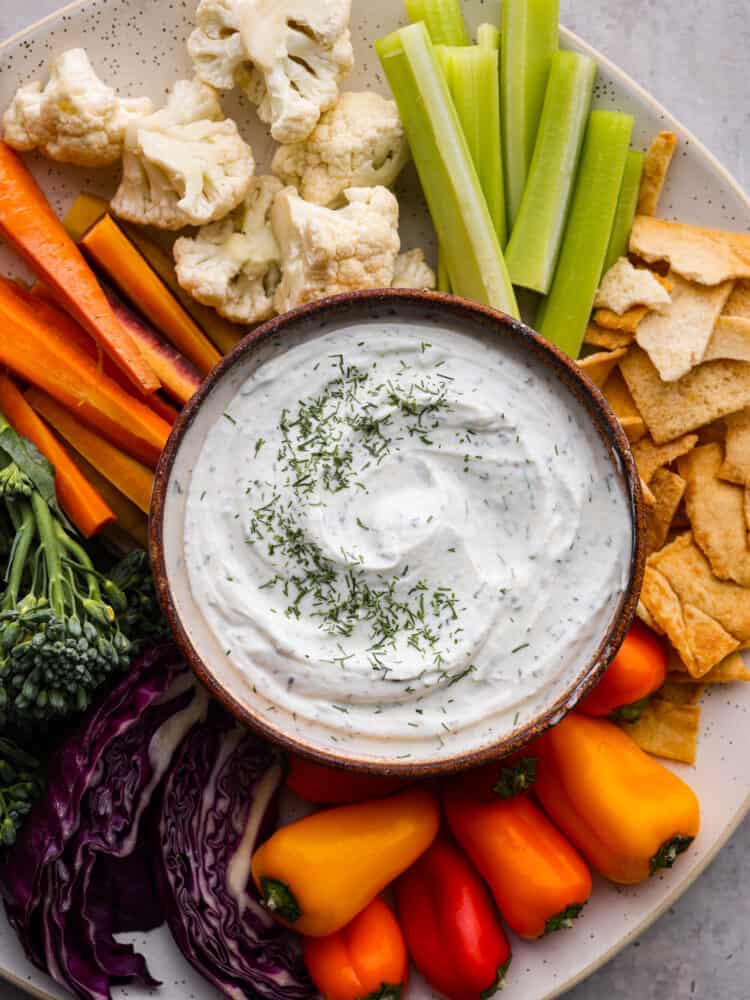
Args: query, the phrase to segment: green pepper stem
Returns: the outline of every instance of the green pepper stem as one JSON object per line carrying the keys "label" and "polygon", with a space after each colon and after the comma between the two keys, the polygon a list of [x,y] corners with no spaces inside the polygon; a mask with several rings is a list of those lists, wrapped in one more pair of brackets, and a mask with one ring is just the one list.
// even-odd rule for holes
{"label": "green pepper stem", "polygon": [[260,879],[263,900],[268,910],[286,922],[292,924],[296,922],[301,916],[301,910],[294,895],[286,884],[277,880],[265,877]]}
{"label": "green pepper stem", "polygon": [[687,851],[693,842],[694,838],[689,836],[677,835],[664,843],[650,862],[650,876],[663,869],[669,869],[673,867],[679,855]]}
{"label": "green pepper stem", "polygon": [[572,928],[574,920],[579,917],[584,907],[583,903],[579,904],[572,904],[567,907],[559,914],[547,920],[545,927],[544,935],[550,934],[560,930],[567,930]]}
{"label": "green pepper stem", "polygon": [[493,984],[480,993],[480,1000],[490,1000],[495,994],[504,989],[506,976],[511,963],[511,957],[509,957],[505,963],[498,968],[496,978]]}
{"label": "green pepper stem", "polygon": [[403,984],[391,984],[383,982],[379,988],[364,997],[360,1000],[401,1000],[403,992]]}
{"label": "green pepper stem", "polygon": [[502,799],[509,799],[525,792],[532,787],[536,780],[539,758],[530,757],[522,759],[516,766],[508,766],[501,769],[498,775],[498,779],[492,790]]}

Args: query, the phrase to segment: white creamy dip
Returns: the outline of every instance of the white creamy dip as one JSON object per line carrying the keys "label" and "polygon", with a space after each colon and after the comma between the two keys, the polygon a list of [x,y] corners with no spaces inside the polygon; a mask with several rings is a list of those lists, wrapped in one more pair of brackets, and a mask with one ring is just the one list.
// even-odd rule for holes
{"label": "white creamy dip", "polygon": [[248,378],[207,436],[190,481],[185,526],[186,561],[193,595],[230,663],[268,708],[326,729],[332,748],[362,735],[401,756],[460,751],[507,735],[557,699],[594,654],[620,602],[630,572],[632,520],[622,475],[587,414],[566,388],[508,340],[434,326],[378,321],[342,328],[275,352]]}

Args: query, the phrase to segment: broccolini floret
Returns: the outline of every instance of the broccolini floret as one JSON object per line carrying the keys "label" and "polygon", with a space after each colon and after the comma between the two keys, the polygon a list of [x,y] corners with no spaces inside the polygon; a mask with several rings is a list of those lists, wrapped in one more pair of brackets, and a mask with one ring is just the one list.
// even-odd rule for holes
{"label": "broccolini floret", "polygon": [[[98,574],[84,548],[70,535],[57,512],[53,510],[54,496],[45,498],[25,470],[6,457],[7,464],[0,471],[0,507],[4,507],[14,535],[5,576],[5,589],[0,602],[0,712],[6,721],[20,724],[63,717],[86,709],[93,694],[108,678],[128,666],[132,644],[120,630],[115,611],[125,610],[127,602],[117,585]],[[0,414],[0,430],[8,429]]]}
{"label": "broccolini floret", "polygon": [[19,829],[24,819],[43,790],[40,762],[8,739],[0,738],[0,845],[11,846],[15,841]]}

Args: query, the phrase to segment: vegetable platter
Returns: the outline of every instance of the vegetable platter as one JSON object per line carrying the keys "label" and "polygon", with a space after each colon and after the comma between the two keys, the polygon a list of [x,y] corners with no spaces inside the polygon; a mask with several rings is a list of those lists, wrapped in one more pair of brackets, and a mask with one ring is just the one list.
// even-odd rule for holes
{"label": "vegetable platter", "polygon": [[[212,950],[214,930],[204,923],[198,936],[188,930],[202,903],[200,881],[185,879],[184,862],[210,835],[199,804],[204,796],[210,807],[211,832],[219,828],[223,837],[214,864],[238,890],[233,896],[222,895],[215,920],[234,920],[237,899],[241,900],[242,930],[222,924],[218,934],[238,967],[244,963],[263,965],[263,992],[257,994],[287,1000],[308,995],[304,984],[296,993],[301,959],[279,943],[278,928],[245,892],[250,876],[250,851],[242,864],[242,828],[249,815],[256,818],[260,836],[265,832],[265,818],[283,777],[281,768],[255,738],[234,727],[216,706],[207,709],[202,695],[190,685],[170,646],[154,646],[88,717],[88,727],[69,744],[70,757],[62,757],[48,777],[51,784],[70,782],[71,768],[82,777],[79,806],[88,816],[89,827],[79,849],[83,852],[106,835],[89,814],[103,773],[86,764],[86,752],[110,736],[97,713],[117,714],[118,724],[132,734],[132,765],[140,774],[140,786],[116,805],[120,824],[108,847],[114,858],[102,883],[111,892],[123,893],[128,869],[117,868],[139,814],[139,795],[160,780],[161,866],[153,878],[158,882],[171,934],[166,926],[144,933],[127,929],[133,899],[124,894],[117,942],[133,945],[162,985],[157,987],[126,948],[115,948],[108,958],[123,976],[140,976],[147,986],[114,987],[114,995],[163,997],[249,996],[227,978],[223,958]],[[424,913],[414,900],[442,882],[467,886],[480,920],[493,928],[492,906],[484,882],[497,889],[496,898],[510,926],[527,938],[548,930],[568,928],[533,942],[511,935],[513,960],[505,973],[508,947],[502,928],[487,929],[487,950],[495,970],[504,972],[508,995],[520,1000],[548,1000],[570,989],[656,921],[708,865],[750,809],[750,780],[745,765],[750,744],[745,720],[750,707],[750,684],[711,687],[704,698],[699,751],[695,765],[668,764],[669,771],[644,771],[644,781],[656,794],[675,794],[675,809],[684,813],[684,830],[663,830],[691,835],[695,826],[692,799],[673,781],[670,770],[693,788],[701,804],[701,831],[680,863],[630,887],[616,886],[596,874],[584,919],[574,919],[591,886],[587,867],[571,860],[568,885],[549,913],[514,913],[514,904],[523,896],[524,885],[516,885],[514,898],[501,903],[505,877],[484,860],[483,847],[471,832],[495,822],[495,814],[508,813],[502,823],[537,824],[538,843],[547,844],[550,856],[562,835],[524,798],[508,808],[499,800],[472,821],[461,781],[451,785],[445,794],[445,810],[454,836],[484,875],[482,882],[452,842],[441,839],[396,887],[401,922],[413,955],[430,965],[429,936],[424,932]],[[53,274],[33,301],[38,321],[62,322],[56,307],[63,303],[130,381],[147,394],[160,380],[172,402],[142,410],[134,423],[118,408],[117,391],[97,402],[109,425],[101,426],[110,443],[92,445],[89,434],[68,412],[72,399],[61,406],[38,387],[25,394],[33,409],[91,464],[82,463],[88,482],[107,493],[107,480],[118,482],[129,504],[117,507],[121,525],[135,535],[143,531],[143,513],[148,509],[149,466],[154,467],[174,405],[184,403],[220,355],[207,339],[194,334],[196,327],[167,308],[137,265],[123,277],[129,244],[107,218],[97,221],[96,196],[110,200],[117,185],[114,170],[108,167],[71,167],[38,156],[26,160],[56,214],[62,218],[83,190],[92,195],[85,211],[93,212],[80,227],[87,256],[117,284],[119,280],[138,288],[138,303],[157,326],[169,330],[171,343],[180,349],[167,358],[152,349],[146,325],[140,324],[112,287],[108,287],[109,306],[102,306],[95,290],[81,285],[68,286]],[[592,84],[588,60],[596,61],[595,109],[634,116],[632,138],[627,124],[604,115],[597,116],[599,134],[589,136],[591,145],[617,147],[620,165],[616,176],[592,169],[597,198],[613,204],[624,170],[629,138],[633,150],[645,150],[656,134],[667,129],[676,135],[681,153],[674,162],[661,200],[660,215],[680,222],[738,232],[750,229],[750,202],[726,171],[664,109],[615,66],[565,29],[561,34],[562,48],[584,57],[582,60],[560,59],[558,105],[549,113],[564,119],[566,144],[583,143],[583,120],[578,97]],[[85,0],[73,4],[0,46],[0,108],[6,108],[21,85],[44,75],[44,66],[67,49],[82,47],[104,78],[116,84],[118,95],[140,95],[161,105],[176,79],[193,76],[185,41],[193,28],[194,4]],[[15,439],[0,425],[0,451],[20,463],[31,484],[3,478],[2,490],[32,495],[40,538],[51,538],[50,531],[59,542],[48,546],[50,580],[75,579],[74,587],[89,583],[88,599],[76,590],[72,607],[88,607],[101,621],[109,620],[100,602],[111,599],[121,617],[123,633],[150,638],[138,618],[138,608],[148,613],[150,597],[140,587],[143,567],[132,563],[113,571],[112,578],[94,578],[85,560],[89,558],[65,532],[72,530],[49,490],[48,467],[34,465],[34,454],[18,456]],[[542,251],[561,248],[560,202],[546,204],[546,211],[535,213],[522,204],[523,166],[512,162],[505,177],[506,193],[499,192],[499,176],[490,171],[481,178],[487,192],[488,217],[498,234],[508,235],[508,219],[504,218],[503,200],[526,238],[507,248],[514,282],[550,295],[541,320],[552,339],[562,340],[560,316],[581,304],[553,285],[555,254]],[[381,44],[377,54],[373,45],[407,22],[402,0],[352,1],[351,32],[356,64],[343,89],[389,95],[381,61],[397,54],[395,43]],[[0,407],[18,430],[19,422],[58,468],[58,500],[76,526],[87,537],[112,518],[97,492],[82,500],[81,491],[72,490],[81,472],[72,467],[63,475],[52,443],[39,432],[33,413],[14,395],[13,383],[1,385]],[[453,283],[463,282],[463,291],[511,310],[516,306],[507,277],[495,261],[478,276],[470,269],[489,252],[471,227],[461,228],[467,215],[457,212],[456,244],[465,259],[459,261],[455,247],[440,251]],[[415,170],[410,166],[401,174],[395,189],[400,206],[402,248],[423,248],[427,259],[437,263],[439,247]],[[2,917],[0,926],[0,974],[40,998],[69,996],[28,963],[16,935]],[[275,149],[268,130],[248,100],[237,92],[223,96],[223,107],[252,148],[258,174],[268,174]],[[383,865],[393,852],[416,859],[430,842],[438,825],[435,804],[423,789],[402,792],[412,824],[410,846],[393,847],[383,833]],[[297,919],[286,886],[264,876],[285,855],[282,841],[270,841],[254,856],[253,872],[281,918]],[[392,943],[389,975],[400,976],[406,956],[397,949],[392,918],[381,903],[362,911],[346,933],[379,936]],[[469,34],[485,23],[500,25],[500,2],[468,0],[462,6]],[[622,882],[635,882],[648,875],[648,856],[638,857],[623,876],[616,859],[601,857],[595,867]],[[383,823],[384,832],[390,826],[384,807],[363,803],[341,828],[355,833],[358,824]],[[63,698],[50,705],[49,695],[25,686],[21,709],[34,699],[43,717],[72,708]],[[26,854],[27,868],[17,867],[15,899],[39,904],[26,882],[39,857]],[[35,777],[24,757],[13,760],[20,796],[38,794]],[[449,48],[441,58],[448,84],[459,79],[467,61],[458,48]],[[280,804],[282,822],[302,818],[310,809],[290,791],[284,791]],[[33,278],[6,245],[0,245],[0,273],[28,279]],[[613,223],[580,229],[588,241],[600,245],[602,259]],[[527,126],[522,115],[509,114],[514,151],[523,151]],[[435,995],[418,973],[411,971],[408,997],[429,1000]],[[61,832],[51,808],[39,822],[40,836],[51,844]],[[138,230],[126,232],[157,271],[160,246],[139,242]],[[542,783],[538,793],[546,812],[555,817],[555,781]],[[224,353],[233,343],[225,325],[213,320],[213,342]],[[116,315],[141,346],[141,353],[129,354],[130,338],[120,341],[119,325],[101,318]],[[26,293],[0,301],[0,307],[31,315]],[[205,220],[176,214],[141,221],[157,221],[167,228]],[[324,970],[329,958],[311,945],[304,946],[309,967]],[[104,647],[115,659],[130,652],[129,638],[119,637]],[[578,274],[572,263],[576,247],[563,247],[558,271]],[[451,92],[466,124],[473,114],[459,86]],[[604,259],[586,263],[590,273],[579,274],[594,290]],[[325,819],[311,819],[308,838],[325,840]],[[70,617],[59,587],[50,586],[52,607]],[[125,774],[126,762],[115,754],[105,758],[112,775]],[[138,888],[140,910],[147,910],[154,885],[143,883]],[[288,138],[293,125],[281,118],[272,122],[276,137]],[[119,594],[134,595],[136,614],[119,611]],[[34,231],[26,227],[19,239],[34,258]],[[111,664],[97,661],[91,684],[108,674]],[[499,44],[493,31],[484,31],[479,40],[490,50]],[[225,148],[242,160],[241,144],[234,133]],[[298,892],[311,898],[322,891],[312,880]],[[122,217],[135,212],[127,197],[117,198]],[[158,732],[160,753],[148,755],[147,740]],[[85,623],[90,643],[98,643],[96,621]],[[558,145],[548,156],[564,160],[572,152]],[[78,689],[81,710],[90,701],[86,684]],[[620,753],[618,729],[609,750],[614,761]],[[24,924],[23,907],[10,908],[16,925]],[[433,202],[440,197],[439,178],[427,193]],[[62,919],[56,910],[45,915],[51,927]],[[579,337],[575,331],[567,348],[576,355]],[[24,551],[18,542],[12,562],[21,564]],[[50,907],[65,895],[49,889]],[[96,151],[97,163],[107,162],[108,149]],[[45,870],[43,884],[51,886],[56,874]],[[665,366],[685,363],[683,359],[660,359]],[[246,940],[253,939],[257,951],[244,951]],[[450,940],[456,956],[460,955],[461,941]],[[573,198],[572,217],[584,213]],[[497,149],[487,151],[487,163],[500,155]],[[409,0],[408,7],[418,13],[420,0]],[[361,884],[371,877],[363,861]],[[189,93],[176,94],[175,102],[192,99]],[[206,859],[196,851],[196,870]],[[66,952],[65,941],[50,963]],[[533,243],[543,248],[538,254],[528,252]],[[683,846],[667,839],[668,851]],[[395,790],[383,784],[379,795]],[[65,495],[61,480],[73,491]],[[292,788],[299,775],[288,777]]]}

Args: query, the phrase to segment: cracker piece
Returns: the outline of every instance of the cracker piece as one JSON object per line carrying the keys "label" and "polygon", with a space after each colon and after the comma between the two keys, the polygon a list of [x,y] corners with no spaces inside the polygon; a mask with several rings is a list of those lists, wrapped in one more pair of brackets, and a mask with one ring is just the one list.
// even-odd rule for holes
{"label": "cracker piece", "polygon": [[[750,683],[750,670],[746,665],[742,656],[738,651],[728,657],[701,678],[701,684],[706,685],[722,685],[739,682]],[[670,668],[669,678],[674,684],[687,685],[693,685],[696,681],[684,670],[684,665],[680,664],[682,670],[673,672]]]}
{"label": "cracker piece", "polygon": [[626,348],[614,351],[600,352],[578,361],[579,366],[597,387],[601,389],[605,384],[615,368],[627,353]]}
{"label": "cracker piece", "polygon": [[658,757],[692,765],[696,761],[701,712],[700,706],[673,702],[661,699],[652,699],[644,709],[640,719],[634,723],[621,722],[620,726],[634,741],[645,752]]}
{"label": "cracker piece", "polygon": [[660,550],[665,545],[675,516],[685,492],[686,484],[684,479],[666,469],[662,468],[655,472],[650,485],[651,490],[656,500],[656,504],[647,511],[647,550],[649,554]]}
{"label": "cracker piece", "polygon": [[584,343],[588,346],[596,347],[611,351],[629,347],[633,342],[635,338],[635,333],[603,329],[592,322],[588,328],[585,336]]}
{"label": "cracker piece", "polygon": [[639,324],[636,341],[648,354],[663,381],[672,382],[681,378],[703,361],[717,322],[731,293],[734,283],[730,281],[710,287],[689,282],[674,274],[674,288],[671,303],[659,312],[652,312]]}
{"label": "cracker piece", "polygon": [[620,368],[641,414],[645,421],[652,437],[659,445],[669,442],[720,418],[750,406],[750,364],[736,361],[714,361],[701,365],[676,382],[664,383],[646,353],[639,348],[632,348],[620,362]]}
{"label": "cracker piece", "polygon": [[733,292],[725,308],[725,315],[733,317],[750,319],[750,280],[745,279],[737,282]]}
{"label": "cracker piece", "polygon": [[646,307],[636,306],[621,316],[611,310],[603,309],[596,310],[593,317],[594,323],[600,327],[615,332],[635,334],[642,320],[648,315],[649,311]]}
{"label": "cracker piece", "polygon": [[727,432],[726,427],[726,420],[722,418],[718,420],[699,428],[697,432],[700,446],[708,444],[717,444],[721,445],[723,450]]}
{"label": "cracker piece", "polygon": [[634,457],[640,474],[643,480],[650,483],[656,471],[670,464],[691,451],[698,444],[698,435],[689,434],[662,445],[656,445],[651,437],[641,441],[633,450]]}
{"label": "cracker piece", "polygon": [[644,306],[654,310],[662,310],[670,305],[671,296],[659,278],[646,268],[636,268],[627,257],[620,257],[606,273],[596,294],[594,305],[598,309],[610,310],[621,316],[636,306]]}
{"label": "cracker piece", "polygon": [[734,360],[746,362],[750,362],[750,318],[723,315],[718,318],[709,342],[704,359],[705,361],[716,360]]}
{"label": "cracker piece", "polygon": [[645,423],[640,416],[634,417],[623,417],[618,419],[631,445],[639,442],[647,435],[647,429]]}
{"label": "cracker piece", "polygon": [[635,219],[630,238],[630,251],[650,263],[654,261],[669,261],[672,271],[690,281],[706,285],[717,285],[730,280],[750,277],[750,234],[733,233],[687,225],[639,214]]}
{"label": "cracker piece", "polygon": [[658,699],[678,704],[695,704],[700,701],[706,690],[706,685],[701,682],[697,682],[692,678],[690,678],[691,683],[686,683],[672,679],[670,674],[663,687],[653,696]]}
{"label": "cracker piece", "polygon": [[[713,573],[706,558],[689,531],[649,558],[648,566],[658,571],[668,582],[682,604],[689,604],[700,609],[717,622],[741,645],[750,644],[750,591],[733,582],[719,580]],[[734,650],[728,649],[722,659]]]}
{"label": "cracker piece", "polygon": [[619,370],[615,368],[602,389],[603,394],[609,403],[616,416],[621,419],[625,417],[641,417],[632,396]]}
{"label": "cracker piece", "polygon": [[726,435],[724,460],[720,472],[720,477],[729,482],[744,486],[750,487],[750,408],[726,417]]}
{"label": "cracker piece", "polygon": [[642,478],[640,482],[644,504],[649,508],[654,508],[657,502],[656,498],[648,485]]}
{"label": "cracker piece", "polygon": [[696,448],[679,460],[679,470],[686,483],[685,500],[694,540],[705,554],[715,575],[721,580],[732,580],[744,587],[750,587],[750,551],[748,547],[743,488],[721,480],[719,476],[723,459],[723,450],[720,444],[710,444]]}
{"label": "cracker piece", "polygon": [[674,133],[667,131],[662,131],[655,138],[645,156],[637,209],[638,214],[650,216],[655,214],[663,189],[677,144],[677,138]]}
{"label": "cracker piece", "polygon": [[[662,630],[654,619],[641,599],[639,602],[637,608],[637,616],[645,625],[658,634],[664,634]],[[682,661],[679,661],[683,669],[687,669],[682,664]]]}

